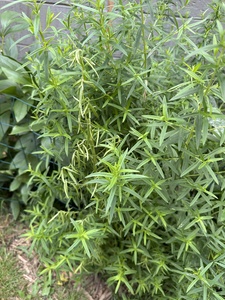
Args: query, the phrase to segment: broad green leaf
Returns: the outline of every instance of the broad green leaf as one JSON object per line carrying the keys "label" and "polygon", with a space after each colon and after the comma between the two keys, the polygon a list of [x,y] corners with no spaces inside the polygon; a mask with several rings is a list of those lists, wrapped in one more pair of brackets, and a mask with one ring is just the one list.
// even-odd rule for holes
{"label": "broad green leaf", "polygon": [[18,48],[14,41],[11,37],[8,37],[5,42],[4,49],[5,47],[4,53],[5,51],[5,54],[16,59],[18,58]]}
{"label": "broad green leaf", "polygon": [[26,206],[29,198],[30,188],[27,184],[26,184],[24,184],[21,188],[20,190],[22,198],[22,201]]}
{"label": "broad green leaf", "polygon": [[11,182],[9,190],[11,191],[15,191],[16,190],[20,187],[21,183],[21,179],[20,181],[19,177],[15,177],[13,181]]}
{"label": "broad green leaf", "polygon": [[32,82],[31,77],[31,73],[29,69],[25,66],[24,66],[19,62],[13,58],[4,55],[0,55],[0,66],[8,78],[9,79],[14,81],[15,82],[11,84],[17,83],[22,84],[31,84]]}
{"label": "broad green leaf", "polygon": [[11,111],[12,107],[11,99],[10,102],[8,99],[4,99],[2,100],[4,101],[0,102],[0,115],[8,111]]}
{"label": "broad green leaf", "polygon": [[7,69],[16,71],[16,70],[21,68],[22,64],[17,61],[14,59],[10,57],[4,55],[0,55],[0,66]]}
{"label": "broad green leaf", "polygon": [[24,119],[24,118],[27,114],[29,107],[28,105],[21,100],[16,100],[13,107],[14,114],[17,122],[19,122]]}
{"label": "broad green leaf", "polygon": [[21,151],[17,153],[14,157],[10,164],[10,169],[20,169],[22,171],[26,170],[27,168],[28,170],[28,165],[26,157],[23,151]]}
{"label": "broad green leaf", "polygon": [[30,131],[30,128],[28,124],[26,125],[20,125],[22,126],[16,125],[14,126],[10,134],[12,135],[16,135],[18,134],[20,135]]}
{"label": "broad green leaf", "polygon": [[22,93],[17,86],[18,85],[10,80],[6,79],[4,80],[0,80],[0,94],[6,94],[18,97],[22,95]]}
{"label": "broad green leaf", "polygon": [[13,24],[11,23],[19,19],[19,14],[17,12],[13,11],[5,11],[0,14],[0,19],[1,29],[0,31],[2,35],[6,35],[6,29],[12,27],[12,28],[15,27],[10,24]]}
{"label": "broad green leaf", "polygon": [[38,150],[38,147],[37,138],[33,132],[29,132],[29,133],[23,135],[19,137],[14,147],[14,149],[20,150],[24,149],[22,150],[26,153],[31,153]]}
{"label": "broad green leaf", "polygon": [[42,129],[43,129],[46,124],[46,122],[41,120],[36,120],[32,122],[29,127],[30,127],[31,130],[36,132],[41,130]]}
{"label": "broad green leaf", "polygon": [[[26,29],[27,29],[28,26],[27,23],[23,23],[21,24],[17,24],[9,27],[7,31],[7,34],[17,32],[22,31]],[[20,16],[20,20],[21,22],[21,18]]]}
{"label": "broad green leaf", "polygon": [[0,115],[0,142],[7,131],[10,125],[10,113],[11,115],[10,111],[6,111],[6,112]]}
{"label": "broad green leaf", "polygon": [[8,79],[12,80],[13,83],[16,83],[24,85],[28,84],[32,84],[31,83],[30,77],[24,76],[21,71],[16,71],[3,67],[2,66],[2,70],[5,74]]}
{"label": "broad green leaf", "polygon": [[13,217],[15,220],[17,219],[20,213],[20,205],[19,201],[13,200],[10,202],[10,207],[12,211]]}

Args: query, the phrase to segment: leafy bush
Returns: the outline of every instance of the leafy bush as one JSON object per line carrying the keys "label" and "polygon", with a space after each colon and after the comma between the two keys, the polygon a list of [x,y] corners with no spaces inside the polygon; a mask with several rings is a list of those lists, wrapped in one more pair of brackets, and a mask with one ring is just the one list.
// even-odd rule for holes
{"label": "leafy bush", "polygon": [[[203,14],[202,20],[194,21],[184,15],[185,7],[177,6],[171,1],[142,1],[136,3],[116,1],[112,10],[107,11],[102,1],[81,1],[72,1],[68,15],[61,21],[62,27],[58,30],[51,24],[55,16],[48,9],[45,29],[40,26],[40,5],[34,1],[32,17],[22,15],[35,39],[32,51],[27,55],[23,66],[28,68],[35,80],[22,86],[32,89],[26,101],[35,101],[37,107],[32,110],[30,127],[38,133],[42,143],[37,154],[43,157],[37,166],[29,165],[29,184],[34,187],[30,197],[29,215],[31,230],[25,235],[32,238],[32,248],[38,249],[45,266],[42,272],[48,274],[49,281],[54,270],[67,269],[75,273],[97,272],[102,274],[113,287],[119,298],[140,299],[224,299],[224,251],[225,241],[224,222],[225,218],[224,203],[224,157],[225,147],[224,114],[225,84],[223,71],[225,34],[223,26],[225,19],[225,4],[215,0],[211,6],[211,14]],[[63,205],[57,208],[57,202]]]}
{"label": "leafy bush", "polygon": [[14,41],[17,32],[27,28],[27,24],[18,13],[10,11],[4,11],[0,16],[0,26],[1,48],[2,55],[0,57],[0,116],[1,120],[0,127],[0,188],[3,192],[0,197],[4,201],[10,201],[11,207],[15,218],[19,216],[20,204],[27,204],[30,188],[27,184],[29,177],[27,170],[30,163],[34,168],[39,162],[38,157],[32,154],[33,151],[38,149],[38,144],[37,135],[28,128],[31,121],[31,113],[34,102],[29,96],[31,91],[29,87],[33,80],[30,70],[17,60],[19,53],[17,46],[18,40]]}

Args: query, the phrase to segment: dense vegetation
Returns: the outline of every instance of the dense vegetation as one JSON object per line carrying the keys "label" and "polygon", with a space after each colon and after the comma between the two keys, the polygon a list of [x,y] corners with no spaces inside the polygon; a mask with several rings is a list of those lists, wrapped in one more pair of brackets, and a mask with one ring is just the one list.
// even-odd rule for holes
{"label": "dense vegetation", "polygon": [[[12,208],[17,216],[20,203],[26,205],[31,231],[26,235],[32,239],[32,247],[39,251],[44,266],[42,273],[51,281],[52,272],[64,269],[83,274],[90,272],[101,274],[113,288],[119,299],[202,299],[223,299],[225,292],[225,271],[224,256],[225,242],[224,175],[225,143],[224,118],[225,80],[224,72],[225,52],[225,4],[220,1],[213,1],[207,14],[203,14],[201,20],[195,21],[189,18],[184,4],[170,1],[145,1],[124,3],[116,0],[112,11],[106,9],[104,1],[71,1],[71,8],[68,15],[56,17],[48,8],[44,29],[40,17],[43,4],[34,0],[27,3],[32,9],[31,17],[24,14],[19,16],[8,11],[1,14],[1,34],[2,42],[0,90],[3,95],[1,99],[1,139],[5,144],[2,154],[2,161],[9,161],[9,167],[2,166],[1,174],[10,174],[8,180],[1,185],[10,187]],[[13,29],[27,29],[34,40],[28,53],[18,62],[15,57],[17,42],[12,42]],[[61,25],[57,30],[54,23],[57,18]]]}

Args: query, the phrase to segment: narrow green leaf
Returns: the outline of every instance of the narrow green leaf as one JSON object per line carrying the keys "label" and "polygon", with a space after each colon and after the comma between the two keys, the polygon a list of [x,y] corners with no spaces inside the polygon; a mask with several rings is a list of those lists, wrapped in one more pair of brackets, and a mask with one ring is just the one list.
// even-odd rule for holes
{"label": "narrow green leaf", "polygon": [[225,75],[222,73],[218,75],[218,79],[220,84],[220,89],[223,101],[224,103],[225,101]]}
{"label": "narrow green leaf", "polygon": [[186,292],[188,293],[192,288],[199,280],[198,278],[195,278],[190,284],[187,289]]}
{"label": "narrow green leaf", "polygon": [[180,176],[183,177],[184,176],[193,170],[197,168],[200,164],[201,163],[197,161],[197,162],[194,163],[190,165],[189,166],[187,169],[182,172]]}
{"label": "narrow green leaf", "polygon": [[99,13],[98,10],[95,9],[91,7],[87,6],[77,3],[74,2],[73,5],[81,8],[88,11],[95,13]]}
{"label": "narrow green leaf", "polygon": [[177,99],[187,98],[185,97],[190,96],[192,95],[198,91],[199,87],[195,87],[191,82],[191,84],[187,86],[178,92],[175,96],[168,100],[170,101],[179,100]]}
{"label": "narrow green leaf", "polygon": [[208,164],[205,166],[205,167],[213,179],[218,185],[219,183],[218,179],[216,175]]}
{"label": "narrow green leaf", "polygon": [[165,138],[167,131],[167,127],[169,126],[165,125],[164,125],[161,131],[159,143],[160,147],[161,146]]}
{"label": "narrow green leaf", "polygon": [[198,149],[200,145],[202,133],[202,127],[203,123],[202,116],[201,114],[198,114],[195,121],[196,138],[196,148]]}
{"label": "narrow green leaf", "polygon": [[[115,207],[115,197],[116,199],[115,195],[117,187],[115,184],[110,191],[109,198],[108,196],[106,208],[105,211],[106,209],[106,215],[111,207],[112,207],[112,211],[111,214],[112,214],[115,212],[113,211]],[[113,204],[113,208],[112,206]]]}
{"label": "narrow green leaf", "polygon": [[204,117],[203,119],[202,130],[202,143],[204,146],[206,142],[208,137],[208,130],[209,124],[208,119]]}

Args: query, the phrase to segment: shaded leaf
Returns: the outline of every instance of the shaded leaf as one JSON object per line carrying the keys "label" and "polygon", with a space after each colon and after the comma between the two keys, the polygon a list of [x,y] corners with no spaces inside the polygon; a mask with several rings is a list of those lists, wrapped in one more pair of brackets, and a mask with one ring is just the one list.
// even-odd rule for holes
{"label": "shaded leaf", "polygon": [[6,112],[0,115],[0,142],[7,131],[10,125],[10,111],[6,111]]}
{"label": "shaded leaf", "polygon": [[27,114],[29,108],[28,105],[21,100],[16,100],[14,104],[13,111],[14,109],[14,114],[17,122],[20,122]]}
{"label": "shaded leaf", "polygon": [[13,217],[15,220],[17,219],[20,213],[20,205],[19,201],[12,200],[10,203],[10,207],[12,211]]}

